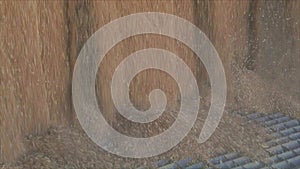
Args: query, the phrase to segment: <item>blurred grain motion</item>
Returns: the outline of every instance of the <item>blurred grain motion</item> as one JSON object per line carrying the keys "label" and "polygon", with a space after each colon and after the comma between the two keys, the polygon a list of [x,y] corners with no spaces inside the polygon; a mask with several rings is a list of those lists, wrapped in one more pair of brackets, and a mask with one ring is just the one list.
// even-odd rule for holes
{"label": "blurred grain motion", "polygon": [[[0,134],[0,163],[13,160],[26,151],[22,143],[23,136],[43,134],[50,126],[67,126],[74,125],[79,127],[72,105],[71,90],[72,71],[78,54],[85,41],[96,31],[104,25],[117,18],[139,12],[162,12],[176,15],[188,20],[198,26],[209,38],[216,48],[221,58],[226,72],[228,87],[228,105],[234,103],[233,73],[232,66],[234,64],[256,72],[262,76],[278,82],[283,81],[294,85],[286,90],[300,99],[300,90],[298,85],[300,81],[300,49],[300,1],[244,1],[232,0],[228,1],[172,0],[168,1],[154,0],[125,0],[121,1],[113,0],[104,0],[100,1],[0,1]],[[181,57],[187,64],[197,78],[200,90],[206,97],[209,86],[209,81],[204,66],[189,48],[176,40],[166,37],[155,35],[139,35],[127,39],[118,44],[108,52],[101,64],[98,72],[96,89],[100,107],[105,117],[110,124],[117,127],[115,121],[125,119],[117,113],[112,101],[110,91],[110,81],[115,67],[127,56],[131,53],[138,50],[151,47],[166,49]],[[168,99],[167,109],[171,111],[177,111],[179,98],[178,88],[173,79],[166,74],[159,71],[151,70],[140,73],[132,82],[130,96],[133,103],[137,108],[143,110],[149,108],[148,95],[153,88],[160,88],[165,91]],[[288,71],[293,78],[285,77],[281,71]],[[135,124],[125,127],[134,128]],[[269,61],[274,59],[276,64]],[[278,69],[271,68],[278,65]],[[289,65],[286,70],[285,65]]]}
{"label": "blurred grain motion", "polygon": [[0,159],[5,161],[15,158],[23,149],[21,141],[24,135],[31,134],[39,134],[45,131],[49,126],[66,125],[71,124],[72,117],[71,106],[71,96],[70,89],[71,85],[69,53],[68,38],[68,27],[66,21],[64,2],[60,1],[43,2],[41,1],[30,1],[26,2],[20,1],[1,1],[0,4],[0,28],[0,51],[1,74],[0,72],[1,85],[0,89],[1,93],[1,112],[0,119],[1,131],[0,135],[1,147],[1,152]]}

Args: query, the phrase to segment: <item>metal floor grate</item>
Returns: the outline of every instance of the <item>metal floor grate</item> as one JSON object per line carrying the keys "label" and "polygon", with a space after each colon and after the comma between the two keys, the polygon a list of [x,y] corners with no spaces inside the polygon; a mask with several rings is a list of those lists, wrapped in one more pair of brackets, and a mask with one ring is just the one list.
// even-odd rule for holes
{"label": "metal floor grate", "polygon": [[269,153],[270,157],[266,158],[266,164],[261,161],[256,161],[242,155],[238,153],[228,153],[220,155],[205,162],[201,161],[193,163],[191,158],[188,158],[174,162],[167,160],[160,160],[157,164],[157,168],[162,169],[300,169],[300,121],[292,118],[288,116],[281,113],[271,114],[254,113],[248,114],[238,113],[243,116],[250,120],[257,122],[261,124],[265,127],[271,129],[273,137],[274,138],[270,140],[263,144],[263,148]]}

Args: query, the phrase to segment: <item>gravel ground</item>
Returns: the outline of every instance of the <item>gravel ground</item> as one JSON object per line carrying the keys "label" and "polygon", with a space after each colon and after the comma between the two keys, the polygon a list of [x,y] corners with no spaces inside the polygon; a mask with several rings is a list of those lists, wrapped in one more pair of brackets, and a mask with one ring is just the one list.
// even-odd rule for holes
{"label": "gravel ground", "polygon": [[240,116],[230,113],[225,113],[219,126],[211,138],[206,142],[202,144],[198,144],[196,140],[197,136],[198,136],[204,120],[199,117],[194,127],[183,141],[171,150],[159,156],[145,159],[138,159],[122,158],[104,151],[90,140],[88,136],[81,129],[75,128],[52,128],[48,130],[48,132],[40,136],[27,136],[24,140],[26,147],[27,153],[21,157],[19,159],[16,163],[3,166],[1,168],[76,168],[135,168],[142,165],[150,166],[152,168],[159,159],[168,159],[177,160],[192,156],[193,159],[206,160],[219,154],[226,152],[240,152],[255,159],[262,159],[267,157],[267,153],[262,149],[261,145],[268,137],[266,129],[261,127],[255,123],[247,122]]}

